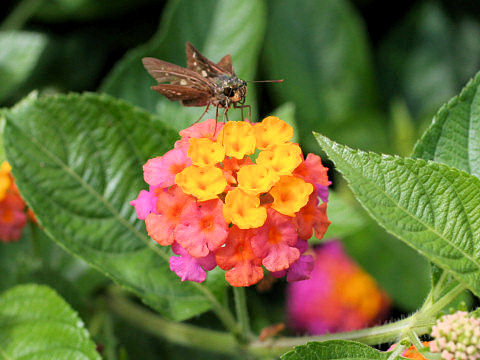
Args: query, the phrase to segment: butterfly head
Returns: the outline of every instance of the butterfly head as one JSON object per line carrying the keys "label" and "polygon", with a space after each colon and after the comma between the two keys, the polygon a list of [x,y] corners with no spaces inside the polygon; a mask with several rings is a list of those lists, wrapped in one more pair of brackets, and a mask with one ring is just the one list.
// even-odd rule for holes
{"label": "butterfly head", "polygon": [[247,83],[243,80],[236,77],[229,77],[222,80],[219,88],[220,96],[225,104],[227,104],[239,102],[243,103],[245,99],[247,92]]}

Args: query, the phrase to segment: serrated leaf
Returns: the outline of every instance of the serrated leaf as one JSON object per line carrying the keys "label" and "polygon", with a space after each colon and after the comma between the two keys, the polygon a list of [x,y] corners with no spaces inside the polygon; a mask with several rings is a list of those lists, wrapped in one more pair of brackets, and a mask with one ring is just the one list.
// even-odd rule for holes
{"label": "serrated leaf", "polygon": [[101,359],[82,321],[69,305],[52,290],[46,286],[30,285],[20,285],[0,295],[0,358],[7,360],[19,359],[32,360],[67,359],[74,360]]}
{"label": "serrated leaf", "polygon": [[479,272],[480,268],[480,179],[459,170],[437,163],[357,151],[336,143],[322,135],[316,134],[317,141],[347,180],[356,197],[374,219],[388,231],[407,243],[440,267],[446,270],[478,296],[480,292]]}
{"label": "serrated leaf", "polygon": [[[175,115],[168,118],[177,129],[183,128],[195,121],[202,113],[203,109],[182,107],[178,102],[172,103],[150,88],[156,83],[142,66],[141,58],[146,56],[158,58],[182,66],[186,65],[185,42],[189,41],[212,61],[218,61],[227,53],[231,54],[235,71],[240,78],[247,80],[254,80],[258,56],[265,26],[265,8],[263,0],[246,0],[241,2],[226,0],[219,1],[215,0],[195,1],[181,0],[179,1],[170,1],[164,11],[159,30],[149,42],[129,52],[115,67],[103,83],[101,90],[114,96],[127,100],[152,112],[156,112],[162,117],[167,114]],[[254,106],[254,87],[249,85],[247,103]]]}
{"label": "serrated leaf", "polygon": [[[360,360],[389,359],[390,353],[381,352],[369,346],[357,342],[340,340],[331,340],[333,341],[315,342],[311,342],[304,345],[295,347],[295,349],[285,354],[280,358],[283,360]],[[402,357],[395,357],[395,359],[402,359]]]}
{"label": "serrated leaf", "polygon": [[[160,155],[171,148],[177,136],[175,132],[159,122],[152,121],[151,115],[128,104],[105,95],[86,94],[82,95],[71,94],[67,96],[57,96],[25,101],[6,114],[5,144],[6,152],[19,188],[27,202],[48,234],[64,248],[85,260],[124,287],[136,293],[148,304],[165,316],[176,320],[185,319],[208,310],[211,305],[197,287],[189,283],[184,283],[169,269],[168,256],[164,249],[157,247],[145,234],[144,223],[136,219],[135,211],[128,201],[136,198],[139,190],[146,187],[142,174],[142,166],[148,158]],[[222,288],[225,282],[217,277],[213,271],[206,282],[213,287]]]}
{"label": "serrated leaf", "polygon": [[[266,88],[274,94],[273,99],[278,105],[288,101],[294,102],[302,143],[309,152],[316,148],[316,143],[311,134],[312,130],[320,128],[329,135],[337,134],[357,145],[378,146],[385,138],[382,122],[371,112],[376,106],[376,91],[374,87],[373,75],[365,31],[360,17],[346,0],[307,0],[301,1],[273,0],[268,2],[269,12],[262,66],[268,78],[286,80],[281,84],[272,84]],[[364,122],[368,122],[369,126],[365,127]]]}
{"label": "serrated leaf", "polygon": [[480,178],[480,95],[479,91],[480,81],[480,74],[476,74],[478,75],[466,85],[459,96],[455,97],[441,108],[435,116],[431,125],[416,145],[412,156],[427,160],[431,160],[449,165],[465,171],[474,175]]}
{"label": "serrated leaf", "polygon": [[39,58],[47,44],[47,38],[42,34],[30,32],[0,32],[0,67],[0,77],[1,81],[0,92],[0,100],[6,97],[28,78],[37,63]]}
{"label": "serrated leaf", "polygon": [[[436,161],[460,169],[480,177],[480,133],[480,97],[477,92],[480,84],[480,73],[469,82],[458,96],[453,98],[446,104],[442,106],[434,118],[432,123],[417,143],[412,154],[413,157]],[[440,278],[442,271],[432,264],[432,285],[435,286]],[[453,286],[452,281],[450,281],[446,284],[448,289]]]}

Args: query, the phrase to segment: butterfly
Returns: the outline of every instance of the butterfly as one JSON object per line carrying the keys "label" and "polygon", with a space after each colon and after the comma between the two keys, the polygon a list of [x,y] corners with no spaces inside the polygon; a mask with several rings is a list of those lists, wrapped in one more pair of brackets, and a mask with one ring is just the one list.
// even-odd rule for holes
{"label": "butterfly", "polygon": [[216,116],[217,120],[219,107],[224,109],[224,118],[227,117],[227,112],[231,106],[242,109],[242,120],[243,118],[243,109],[248,107],[250,115],[251,111],[250,105],[245,105],[247,90],[247,82],[238,78],[234,71],[231,56],[227,54],[217,63],[212,62],[204,56],[190,43],[186,41],[187,68],[182,67],[159,59],[148,57],[142,59],[144,67],[159,84],[151,88],[173,101],[180,101],[183,106],[206,106],[204,112],[197,122],[205,115],[212,104],[217,108]]}

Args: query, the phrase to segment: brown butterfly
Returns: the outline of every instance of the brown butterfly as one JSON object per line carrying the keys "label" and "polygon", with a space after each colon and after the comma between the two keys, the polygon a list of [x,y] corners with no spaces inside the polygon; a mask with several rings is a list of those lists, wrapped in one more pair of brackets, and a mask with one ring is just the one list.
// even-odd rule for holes
{"label": "brown butterfly", "polygon": [[200,53],[191,43],[186,42],[187,68],[157,59],[148,57],[142,59],[143,64],[146,69],[159,84],[151,88],[173,101],[180,101],[183,106],[207,106],[204,112],[197,122],[205,115],[211,104],[217,107],[217,120],[219,107],[224,108],[224,118],[231,106],[242,109],[242,120],[243,118],[243,108],[249,108],[249,115],[251,110],[249,105],[245,105],[245,99],[247,92],[247,82],[238,78],[234,72],[230,54],[226,55],[217,63],[212,62]]}

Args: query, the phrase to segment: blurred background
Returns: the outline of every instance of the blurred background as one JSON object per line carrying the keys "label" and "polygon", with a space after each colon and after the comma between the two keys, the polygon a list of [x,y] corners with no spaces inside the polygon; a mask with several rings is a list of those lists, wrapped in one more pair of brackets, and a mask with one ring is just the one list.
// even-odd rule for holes
{"label": "blurred background", "polygon": [[[472,0],[447,1],[313,0],[273,0],[269,1],[197,0],[156,1],[148,0],[3,0],[0,5],[0,108],[12,106],[33,91],[43,95],[85,91],[102,92],[123,99],[158,115],[155,121],[164,121],[179,129],[191,124],[204,110],[200,108],[182,108],[179,103],[169,102],[149,88],[155,83],[141,65],[141,57],[151,56],[185,66],[185,42],[189,41],[214,62],[230,52],[237,75],[244,80],[285,79],[282,84],[249,84],[248,102],[253,108],[253,121],[274,113],[296,127],[299,141],[305,152],[320,153],[311,132],[320,132],[339,142],[366,150],[409,156],[415,143],[441,105],[455,95],[480,68],[480,3]],[[320,333],[354,329],[404,315],[418,308],[428,291],[430,283],[428,262],[375,224],[352,197],[344,182],[332,169],[329,174],[333,182],[328,211],[332,224],[325,238],[337,240],[324,245],[315,239],[317,257],[327,259],[316,266],[314,280],[321,283],[302,289],[272,279],[248,290],[252,318],[257,331],[273,323],[286,322],[288,334]],[[215,358],[209,354],[179,348],[138,331],[132,332],[130,326],[111,314],[100,299],[108,280],[79,260],[73,258],[46,238],[40,230],[32,226],[25,228],[23,238],[14,243],[0,243],[0,292],[18,283],[34,281],[51,285],[75,308],[86,321],[106,359],[153,359],[161,353],[164,359]],[[294,296],[325,294],[313,301],[308,313],[299,312]],[[209,327],[218,328],[213,316],[206,314],[190,321]],[[466,293],[462,299],[469,305],[479,301]],[[230,119],[240,119],[240,111],[230,110]]]}

